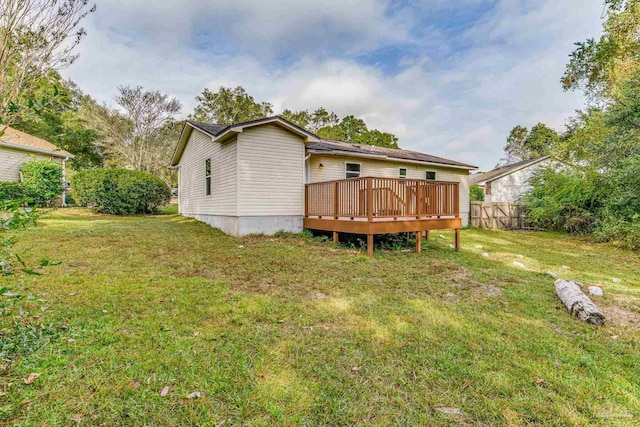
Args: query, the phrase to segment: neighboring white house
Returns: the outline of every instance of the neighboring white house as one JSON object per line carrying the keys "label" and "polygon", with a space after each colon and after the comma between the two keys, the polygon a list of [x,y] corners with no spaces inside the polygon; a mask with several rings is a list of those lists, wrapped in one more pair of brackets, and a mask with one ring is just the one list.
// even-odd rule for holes
{"label": "neighboring white house", "polygon": [[483,187],[485,195],[485,202],[516,202],[529,188],[529,180],[541,169],[551,164],[551,158],[547,155],[501,167],[488,172],[474,175],[471,176],[471,183]]}
{"label": "neighboring white house", "polygon": [[195,218],[232,235],[244,235],[254,233],[272,234],[280,230],[298,232],[302,231],[305,211],[305,184],[365,176],[454,181],[459,183],[459,196],[460,216],[464,225],[468,224],[469,208],[469,173],[475,166],[412,151],[325,140],[277,116],[229,126],[193,122],[187,120],[170,165],[179,169],[179,212],[183,215]]}

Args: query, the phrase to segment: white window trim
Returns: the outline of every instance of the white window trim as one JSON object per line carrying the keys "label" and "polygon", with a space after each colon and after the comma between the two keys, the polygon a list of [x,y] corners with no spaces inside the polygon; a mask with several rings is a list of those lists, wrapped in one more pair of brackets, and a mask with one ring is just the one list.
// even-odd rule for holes
{"label": "white window trim", "polygon": [[434,174],[434,179],[432,180],[437,180],[437,171],[431,170],[426,170],[425,173],[424,178],[425,176],[425,180],[427,180],[426,174],[429,172],[433,172]]}
{"label": "white window trim", "polygon": [[344,164],[344,175],[345,179],[348,179],[347,174],[348,173],[356,173],[353,171],[348,171],[347,168],[348,163],[349,165],[353,164],[354,165],[358,165],[359,167],[358,177],[350,177],[353,178],[358,178],[362,177],[362,164],[358,162],[345,161]]}
{"label": "white window trim", "polygon": [[[408,168],[404,167],[399,167],[398,170],[398,176],[400,179],[404,179],[408,178]],[[400,172],[400,171],[404,169],[405,173],[405,175],[404,178]]]}
{"label": "white window trim", "polygon": [[[213,165],[212,158],[209,158],[205,159],[205,183],[204,181],[205,187],[205,196],[208,197],[212,195],[213,191],[212,192],[213,184],[212,179]],[[209,194],[207,194],[207,178],[209,178]],[[209,173],[207,176],[207,169],[206,171],[207,161],[209,162]]]}

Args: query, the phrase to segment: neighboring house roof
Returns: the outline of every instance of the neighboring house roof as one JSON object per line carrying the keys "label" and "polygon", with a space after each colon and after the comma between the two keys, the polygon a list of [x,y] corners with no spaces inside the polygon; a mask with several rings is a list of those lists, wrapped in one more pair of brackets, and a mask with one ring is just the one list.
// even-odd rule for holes
{"label": "neighboring house roof", "polygon": [[212,136],[214,140],[221,141],[229,135],[235,135],[242,132],[243,128],[275,122],[293,131],[306,137],[306,141],[311,144],[307,146],[308,152],[338,155],[346,155],[384,160],[399,160],[417,163],[439,165],[467,169],[477,169],[475,166],[419,152],[381,147],[363,144],[323,139],[279,116],[275,116],[227,126],[190,121],[186,121],[180,140],[176,148],[170,166],[176,166],[179,162],[192,129],[195,128]]}
{"label": "neighboring house roof", "polygon": [[[3,129],[4,133],[0,137],[0,146],[26,151],[43,154],[46,154],[58,157],[75,157],[70,153],[60,149],[53,144],[45,140],[7,126]],[[0,130],[2,130],[2,126],[0,126]]]}
{"label": "neighboring house roof", "polygon": [[485,173],[473,175],[469,179],[472,184],[483,184],[498,179],[522,169],[533,165],[550,158],[551,156],[547,155],[531,159],[522,161],[508,165],[503,166]]}
{"label": "neighboring house roof", "polygon": [[308,151],[314,153],[324,153],[336,155],[347,155],[379,159],[384,160],[398,160],[437,165],[442,165],[459,168],[470,169],[476,169],[476,166],[470,165],[452,160],[439,157],[419,152],[401,149],[395,149],[364,144],[330,140],[321,140],[320,142],[313,144],[308,147]]}

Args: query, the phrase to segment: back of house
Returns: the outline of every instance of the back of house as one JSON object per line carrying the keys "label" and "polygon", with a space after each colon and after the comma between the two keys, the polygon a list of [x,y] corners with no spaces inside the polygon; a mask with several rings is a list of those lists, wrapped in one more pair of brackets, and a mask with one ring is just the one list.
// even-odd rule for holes
{"label": "back of house", "polygon": [[365,177],[392,178],[412,180],[448,181],[458,183],[460,215],[463,225],[468,225],[469,209],[469,172],[474,166],[413,151],[385,148],[323,139],[277,116],[229,126],[193,122],[187,121],[171,162],[179,171],[179,212],[183,215],[195,218],[232,235],[244,235],[254,233],[272,234],[281,230],[295,232],[302,231],[305,212],[305,184]]}

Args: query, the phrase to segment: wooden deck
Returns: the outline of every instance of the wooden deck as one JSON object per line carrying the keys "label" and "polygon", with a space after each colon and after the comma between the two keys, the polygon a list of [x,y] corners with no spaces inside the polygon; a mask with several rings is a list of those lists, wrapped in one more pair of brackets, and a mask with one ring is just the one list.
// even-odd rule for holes
{"label": "wooden deck", "polygon": [[416,251],[420,253],[422,232],[427,238],[429,230],[444,229],[455,229],[455,248],[459,250],[459,230],[462,225],[459,213],[459,184],[455,182],[390,178],[362,177],[348,179],[307,184],[305,188],[305,210],[304,227],[310,229],[333,231],[336,244],[341,232],[367,235],[367,250],[370,257],[373,253],[373,236],[377,234],[412,232],[416,232]]}

